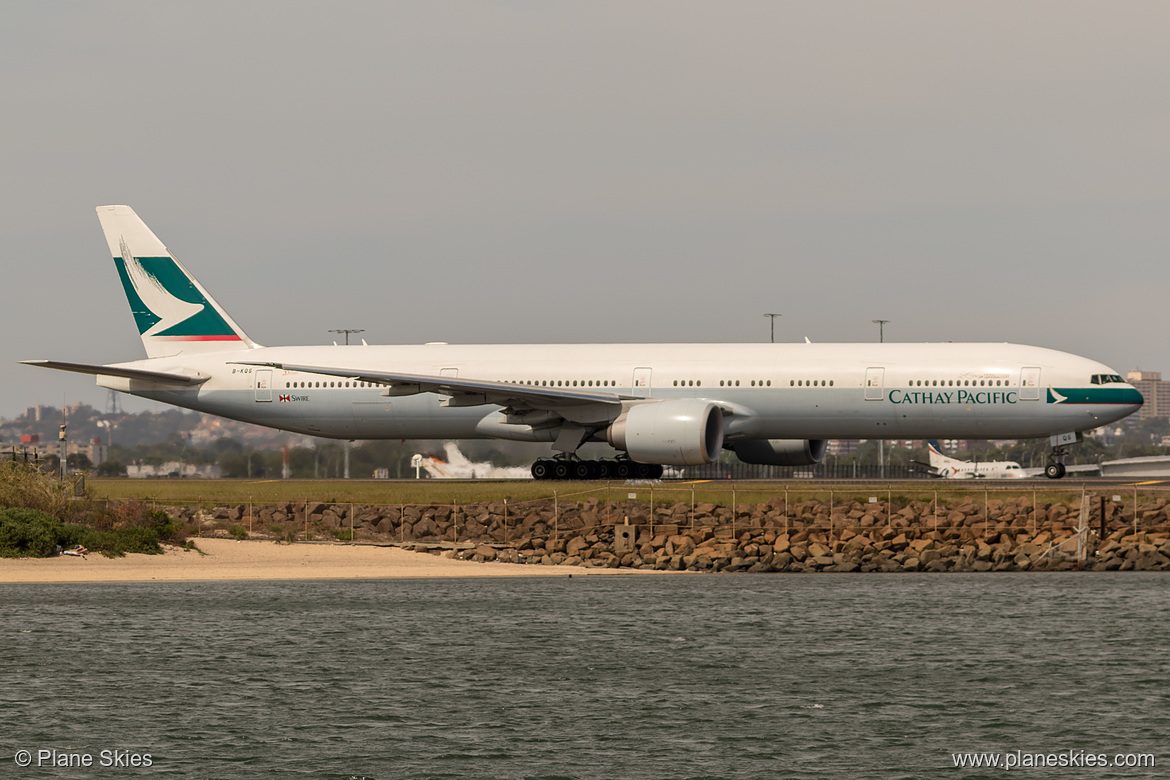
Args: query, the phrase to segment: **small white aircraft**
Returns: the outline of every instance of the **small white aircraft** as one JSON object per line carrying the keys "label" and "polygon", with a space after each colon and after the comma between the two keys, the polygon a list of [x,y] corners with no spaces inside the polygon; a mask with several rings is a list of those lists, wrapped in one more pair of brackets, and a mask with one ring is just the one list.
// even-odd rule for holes
{"label": "small white aircraft", "polygon": [[[97,208],[106,240],[148,358],[108,365],[50,360],[24,361],[42,367],[95,375],[98,386],[224,417],[315,436],[342,439],[495,439],[549,443],[557,455],[535,461],[530,472],[537,479],[658,478],[666,467],[711,463],[727,448],[746,464],[808,466],[823,459],[828,439],[959,438],[963,439],[1048,438],[1052,447],[1046,475],[1062,478],[1067,447],[1081,440],[1083,432],[1121,419],[1141,408],[1143,396],[1113,370],[1097,361],[1050,349],[1006,343],[676,344],[356,345],[265,347],[253,341],[127,205]],[[713,278],[709,308],[684,314],[690,322],[735,309],[737,291]],[[587,442],[607,443],[620,452],[618,458],[590,461],[576,455]]]}
{"label": "small white aircraft", "polygon": [[447,442],[444,446],[446,460],[431,456],[421,456],[420,464],[431,478],[448,479],[525,479],[531,475],[528,467],[507,467],[497,466],[489,462],[472,462],[460,450],[455,442]]}
{"label": "small white aircraft", "polygon": [[990,462],[964,461],[944,455],[940,450],[937,442],[931,440],[928,444],[930,466],[934,476],[949,479],[975,479],[979,478],[996,479],[1016,479],[1025,478],[1030,475],[1017,463],[1012,461]]}

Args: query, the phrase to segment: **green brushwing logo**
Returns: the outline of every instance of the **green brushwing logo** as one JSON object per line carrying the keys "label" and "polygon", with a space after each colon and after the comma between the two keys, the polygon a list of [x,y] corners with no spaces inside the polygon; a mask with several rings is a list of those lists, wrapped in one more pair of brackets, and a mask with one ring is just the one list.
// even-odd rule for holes
{"label": "green brushwing logo", "polygon": [[240,340],[239,336],[201,293],[171,257],[133,257],[122,242],[123,256],[113,258],[140,333],[144,337],[155,337],[177,340]]}

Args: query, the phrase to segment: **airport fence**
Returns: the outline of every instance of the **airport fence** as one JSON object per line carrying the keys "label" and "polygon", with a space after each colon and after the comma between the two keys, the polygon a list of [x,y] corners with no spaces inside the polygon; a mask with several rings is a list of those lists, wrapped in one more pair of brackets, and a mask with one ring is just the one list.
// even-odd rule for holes
{"label": "airport fence", "polygon": [[823,462],[815,465],[795,467],[765,466],[738,462],[717,462],[685,468],[683,472],[685,479],[777,480],[834,479],[839,480],[930,479],[927,467],[888,464],[884,466],[873,464]]}
{"label": "airport fence", "polygon": [[272,536],[289,540],[332,540],[464,546],[481,542],[509,545],[531,537],[563,538],[587,532],[611,534],[620,526],[635,525],[654,535],[706,529],[734,537],[772,533],[864,533],[897,528],[913,536],[937,532],[959,541],[1004,534],[1066,534],[1078,528],[1091,528],[1100,538],[1116,532],[1135,534],[1170,534],[1170,487],[1151,486],[967,485],[907,483],[835,486],[803,485],[788,487],[728,481],[673,485],[666,483],[618,483],[563,490],[551,486],[547,495],[521,500],[390,502],[377,504],[308,499],[262,503],[230,502],[150,501],[152,506],[199,525],[200,533]]}

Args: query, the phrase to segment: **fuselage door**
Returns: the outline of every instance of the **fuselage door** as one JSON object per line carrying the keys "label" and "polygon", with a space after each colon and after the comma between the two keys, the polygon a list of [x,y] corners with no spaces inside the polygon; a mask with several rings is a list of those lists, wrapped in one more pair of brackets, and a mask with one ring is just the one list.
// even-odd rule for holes
{"label": "fuselage door", "polygon": [[271,402],[272,398],[272,369],[257,369],[254,373],[254,389],[256,402]]}
{"label": "fuselage door", "polygon": [[1039,400],[1040,396],[1040,383],[1041,367],[1025,367],[1021,369],[1020,400]]}
{"label": "fuselage door", "polygon": [[651,379],[652,369],[648,367],[640,367],[634,369],[632,380],[632,394],[637,396],[650,397],[651,393]]}
{"label": "fuselage door", "polygon": [[866,369],[865,388],[865,400],[883,400],[884,396],[884,367],[870,367]]}

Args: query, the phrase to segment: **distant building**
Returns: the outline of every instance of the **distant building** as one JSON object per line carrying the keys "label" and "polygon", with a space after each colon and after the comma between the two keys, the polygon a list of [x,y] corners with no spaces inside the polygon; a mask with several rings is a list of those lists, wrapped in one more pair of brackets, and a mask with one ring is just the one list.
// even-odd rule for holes
{"label": "distant building", "polygon": [[1127,381],[1140,391],[1144,398],[1144,404],[1135,417],[1141,420],[1148,420],[1160,417],[1165,418],[1170,417],[1170,381],[1163,381],[1161,372],[1145,371],[1130,371],[1127,376]]}
{"label": "distant building", "polygon": [[145,465],[140,463],[127,466],[127,477],[132,478],[176,478],[174,477],[217,479],[222,478],[222,471],[219,466],[213,464],[201,465],[173,461],[158,465]]}
{"label": "distant building", "polygon": [[102,464],[107,458],[107,448],[101,438],[93,438],[89,446],[88,455],[93,466],[95,467]]}

